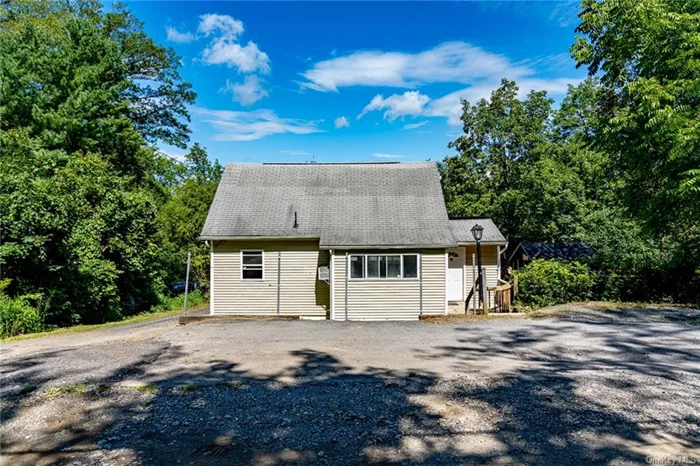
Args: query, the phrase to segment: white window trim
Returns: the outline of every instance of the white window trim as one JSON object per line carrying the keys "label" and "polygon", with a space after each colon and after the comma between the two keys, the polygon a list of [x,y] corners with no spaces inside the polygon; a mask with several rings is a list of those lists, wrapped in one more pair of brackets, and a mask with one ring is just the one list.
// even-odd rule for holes
{"label": "white window trim", "polygon": [[[260,282],[265,281],[265,251],[261,249],[240,249],[240,280],[246,282]],[[262,262],[261,266],[262,270],[262,279],[247,279],[243,277],[243,258],[244,252],[250,252],[261,253],[262,257]]]}
{"label": "white window trim", "polygon": [[[352,265],[348,265],[347,278],[351,281],[419,281],[421,277],[421,267],[422,255],[419,253],[378,253],[356,254],[350,253],[347,260],[351,261],[352,257],[364,256],[363,271],[364,278],[355,278],[351,276]],[[401,257],[400,264],[400,269],[401,277],[367,277],[368,256],[396,256]],[[417,276],[408,278],[404,277],[404,263],[403,256],[417,256]]]}

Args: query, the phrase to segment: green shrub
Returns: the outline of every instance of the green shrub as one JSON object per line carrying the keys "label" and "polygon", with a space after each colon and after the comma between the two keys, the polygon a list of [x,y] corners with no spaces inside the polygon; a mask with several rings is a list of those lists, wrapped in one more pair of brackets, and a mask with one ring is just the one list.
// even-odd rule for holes
{"label": "green shrub", "polygon": [[552,260],[535,260],[522,269],[515,271],[514,275],[518,277],[519,293],[516,300],[525,305],[535,307],[540,307],[578,301],[584,301],[590,299],[594,283],[594,278],[593,274],[587,265],[576,262],[564,262]]}
{"label": "green shrub", "polygon": [[32,296],[21,296],[14,298],[10,298],[4,295],[0,294],[0,337],[5,338],[28,333],[40,332],[43,328],[43,324],[41,316],[39,312],[31,303]]}
{"label": "green shrub", "polygon": [[[151,308],[150,312],[159,312],[178,309],[182,309],[184,305],[184,294],[171,297],[163,295],[159,295],[159,303]],[[195,291],[188,293],[188,308],[195,307],[207,301],[201,290],[195,290]]]}

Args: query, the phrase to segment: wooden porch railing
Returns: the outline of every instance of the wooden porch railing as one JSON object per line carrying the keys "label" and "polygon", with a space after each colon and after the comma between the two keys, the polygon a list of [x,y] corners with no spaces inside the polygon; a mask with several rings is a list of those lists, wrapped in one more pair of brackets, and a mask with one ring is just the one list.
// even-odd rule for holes
{"label": "wooden porch railing", "polygon": [[498,286],[487,287],[488,295],[488,302],[491,302],[491,293],[493,293],[493,307],[490,309],[494,312],[512,312],[511,293],[512,285],[504,280],[498,279]]}

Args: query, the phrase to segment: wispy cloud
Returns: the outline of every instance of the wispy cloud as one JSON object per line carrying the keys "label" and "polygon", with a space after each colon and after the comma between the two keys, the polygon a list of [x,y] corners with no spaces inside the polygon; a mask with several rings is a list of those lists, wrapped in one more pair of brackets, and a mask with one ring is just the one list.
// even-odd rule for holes
{"label": "wispy cloud", "polygon": [[357,86],[382,86],[402,88],[413,88],[430,83],[457,83],[465,85],[463,89],[441,96],[429,96],[415,90],[385,97],[381,94],[376,95],[357,117],[360,118],[372,111],[384,111],[384,118],[391,121],[403,116],[446,117],[450,125],[457,125],[462,111],[460,97],[472,102],[490,96],[491,91],[498,87],[503,77],[517,81],[523,95],[532,89],[545,90],[554,95],[566,93],[567,84],[576,84],[582,80],[575,78],[557,78],[545,79],[537,76],[546,72],[560,72],[565,69],[573,69],[570,58],[565,53],[514,62],[504,55],[493,53],[465,42],[447,42],[430,49],[416,53],[384,51],[360,51],[318,62],[301,75],[307,80],[301,83],[301,87],[324,92],[337,91],[342,87]]}
{"label": "wispy cloud", "polygon": [[405,158],[405,156],[403,155],[394,154],[386,153],[375,153],[374,152],[373,157],[377,158],[388,159],[396,159]]}
{"label": "wispy cloud", "polygon": [[308,152],[300,150],[283,150],[278,152],[289,155],[298,156],[309,156],[313,155]]}
{"label": "wispy cloud", "polygon": [[169,26],[165,26],[166,30],[167,40],[172,42],[179,43],[190,43],[196,40],[197,38],[195,34],[191,32],[181,32],[174,28]]}
{"label": "wispy cloud", "polygon": [[428,122],[426,119],[425,121],[421,121],[416,123],[408,124],[404,125],[402,129],[405,130],[410,130],[414,129],[419,128],[429,123]]}
{"label": "wispy cloud", "polygon": [[427,83],[449,82],[468,83],[476,79],[507,75],[526,75],[533,72],[527,68],[514,66],[505,56],[489,52],[465,42],[447,42],[428,50],[414,54],[399,52],[371,51],[362,51],[319,62],[301,75],[307,80],[301,84],[308,88],[320,91],[337,91],[340,87],[355,86],[383,86],[408,88]]}
{"label": "wispy cloud", "polygon": [[214,110],[200,107],[192,107],[192,113],[201,117],[203,122],[212,125],[216,132],[214,139],[220,141],[250,141],[260,139],[271,135],[288,133],[302,135],[323,132],[318,126],[318,122],[278,117],[274,111],[265,109],[261,110],[245,111]]}
{"label": "wispy cloud", "polygon": [[399,117],[410,115],[419,115],[423,111],[423,107],[429,102],[429,97],[417,91],[408,91],[403,94],[395,94],[386,98],[379,94],[376,95],[357,117],[359,119],[369,112],[377,110],[385,110],[384,115],[385,119],[392,121]]}
{"label": "wispy cloud", "polygon": [[259,49],[258,45],[252,41],[248,41],[244,46],[239,38],[244,32],[243,22],[227,15],[205,14],[200,17],[198,32],[205,37],[212,37],[212,39],[202,52],[201,59],[203,63],[212,65],[223,64],[242,73],[252,73],[259,72],[265,74],[270,73],[270,61],[268,55]]}
{"label": "wispy cloud", "polygon": [[337,117],[334,121],[334,125],[336,129],[339,129],[345,127],[349,127],[349,122],[348,118],[344,116],[339,116],[341,117]]}
{"label": "wispy cloud", "polygon": [[233,83],[227,80],[225,86],[220,91],[225,93],[229,92],[233,94],[233,99],[244,106],[249,106],[269,95],[268,91],[262,87],[262,82],[256,75],[250,75],[245,77],[244,81],[240,83]]}
{"label": "wispy cloud", "polygon": [[579,11],[579,0],[574,1],[565,1],[555,2],[555,6],[550,15],[550,19],[557,22],[560,27],[565,28],[574,26],[579,24],[580,20],[577,15]]}

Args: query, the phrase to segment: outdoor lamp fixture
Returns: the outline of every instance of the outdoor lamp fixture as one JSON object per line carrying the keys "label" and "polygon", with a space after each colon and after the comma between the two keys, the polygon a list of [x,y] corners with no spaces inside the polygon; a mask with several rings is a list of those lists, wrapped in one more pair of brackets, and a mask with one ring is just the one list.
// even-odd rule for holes
{"label": "outdoor lamp fixture", "polygon": [[484,294],[482,272],[481,242],[484,228],[481,225],[477,224],[472,227],[471,231],[476,242],[477,255],[478,277],[477,284],[479,291],[479,304],[482,305],[484,298]]}
{"label": "outdoor lamp fixture", "polygon": [[483,234],[483,227],[478,224],[477,224],[472,227],[471,231],[475,240],[478,242],[481,241]]}

